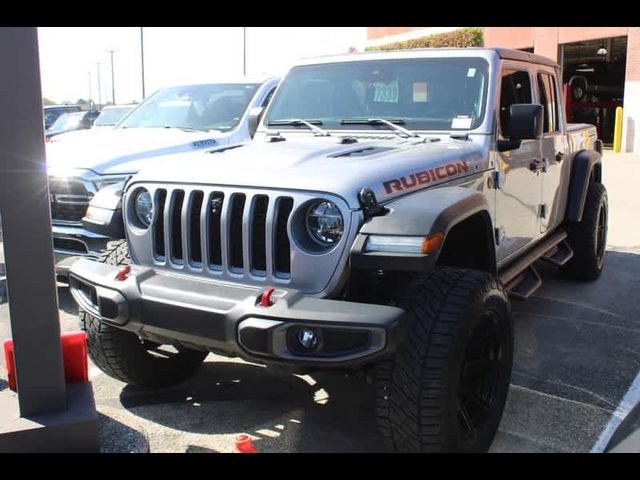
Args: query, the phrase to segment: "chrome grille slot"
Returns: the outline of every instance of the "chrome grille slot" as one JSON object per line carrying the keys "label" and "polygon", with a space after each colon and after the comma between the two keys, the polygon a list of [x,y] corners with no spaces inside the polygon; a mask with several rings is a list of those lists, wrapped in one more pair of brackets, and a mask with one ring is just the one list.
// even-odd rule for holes
{"label": "chrome grille slot", "polygon": [[169,207],[171,227],[170,232],[170,251],[172,261],[179,264],[182,263],[183,258],[182,231],[183,233],[182,222],[182,211],[184,200],[184,190],[174,190],[172,193]]}
{"label": "chrome grille slot", "polygon": [[293,199],[290,197],[284,197],[279,199],[277,209],[274,254],[275,252],[275,276],[284,275],[285,277],[290,275],[291,268],[290,263],[290,244],[287,229],[287,223],[293,207]]}
{"label": "chrome grille slot", "polygon": [[233,194],[231,197],[231,203],[228,221],[229,221],[228,233],[229,235],[228,247],[229,251],[229,260],[230,270],[242,270],[244,266],[243,251],[243,220],[246,197],[244,194]]}
{"label": "chrome grille slot", "polygon": [[165,255],[164,224],[164,215],[167,193],[166,189],[157,189],[155,197],[155,207],[157,211],[155,218],[153,240],[155,256],[160,259],[164,259]]}
{"label": "chrome grille slot", "polygon": [[252,273],[262,276],[266,275],[267,254],[266,249],[266,226],[269,198],[265,195],[256,195],[253,199],[251,226],[251,269]]}
{"label": "chrome grille slot", "polygon": [[189,252],[188,257],[191,265],[197,266],[201,266],[202,262],[201,233],[201,214],[204,195],[203,191],[193,191],[190,196],[188,213],[189,225]]}
{"label": "chrome grille slot", "polygon": [[222,270],[222,264],[221,224],[222,216],[222,212],[224,205],[224,193],[220,192],[213,192],[209,198],[209,206],[207,214],[208,222],[207,220],[208,232],[207,238],[208,240],[208,255],[210,268]]}

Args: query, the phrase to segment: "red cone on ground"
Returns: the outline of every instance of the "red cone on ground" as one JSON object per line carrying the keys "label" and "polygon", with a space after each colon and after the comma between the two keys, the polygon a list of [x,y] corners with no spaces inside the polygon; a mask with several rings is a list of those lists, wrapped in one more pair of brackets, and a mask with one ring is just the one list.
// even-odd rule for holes
{"label": "red cone on ground", "polygon": [[237,437],[235,443],[236,451],[240,453],[257,453],[256,449],[251,438],[247,434],[242,434]]}

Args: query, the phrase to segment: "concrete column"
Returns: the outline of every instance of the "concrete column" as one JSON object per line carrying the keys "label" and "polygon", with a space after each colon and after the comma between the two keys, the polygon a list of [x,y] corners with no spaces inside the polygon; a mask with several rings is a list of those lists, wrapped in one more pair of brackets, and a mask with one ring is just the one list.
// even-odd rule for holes
{"label": "concrete column", "polygon": [[547,57],[556,62],[558,62],[558,27],[536,27],[534,30],[534,53]]}
{"label": "concrete column", "polygon": [[10,301],[9,308],[16,363],[18,367],[16,371],[21,416],[66,409],[66,393],[60,341],[60,331],[57,307],[57,292],[53,268],[52,237],[45,157],[43,116],[36,28],[4,27],[0,30],[0,63],[3,73],[0,80],[0,111],[5,112],[0,118],[0,210],[2,214],[4,249],[8,290]]}
{"label": "concrete column", "polygon": [[640,152],[640,27],[629,27],[628,34],[625,88],[624,89],[624,106],[622,144],[622,152]]}
{"label": "concrete column", "polygon": [[53,247],[44,140],[44,131],[37,34],[37,29],[30,27],[1,27],[0,33],[0,109],[5,114],[0,116],[0,205],[11,327],[13,342],[18,395],[8,390],[0,391],[0,452],[98,452],[97,424],[98,420],[90,382],[77,382],[66,386],[61,347],[56,284],[54,273]]}

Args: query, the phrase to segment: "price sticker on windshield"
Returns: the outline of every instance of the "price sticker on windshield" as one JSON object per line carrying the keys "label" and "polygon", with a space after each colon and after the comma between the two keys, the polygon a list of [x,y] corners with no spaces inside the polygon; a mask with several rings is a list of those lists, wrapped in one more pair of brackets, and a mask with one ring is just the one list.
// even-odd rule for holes
{"label": "price sticker on windshield", "polygon": [[397,103],[399,96],[399,85],[397,80],[387,84],[379,82],[374,83],[373,85],[375,89],[373,101],[381,103]]}
{"label": "price sticker on windshield", "polygon": [[472,118],[467,116],[458,116],[452,119],[451,128],[454,129],[469,129],[471,126],[472,122]]}
{"label": "price sticker on windshield", "polygon": [[423,103],[427,102],[427,82],[417,82],[413,84],[413,102],[418,103]]}

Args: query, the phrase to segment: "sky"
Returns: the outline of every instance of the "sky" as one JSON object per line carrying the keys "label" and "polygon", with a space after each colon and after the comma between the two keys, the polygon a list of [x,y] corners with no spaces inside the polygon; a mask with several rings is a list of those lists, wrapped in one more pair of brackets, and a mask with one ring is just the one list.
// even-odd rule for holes
{"label": "sky", "polygon": [[[142,92],[140,27],[38,27],[41,75],[43,96],[58,103],[88,98],[90,93],[93,100],[112,101],[111,67],[109,50],[114,50],[115,103],[128,103],[141,100]],[[214,82],[243,77],[243,27],[144,27],[144,63],[146,96],[163,87],[182,84]],[[351,46],[362,52],[366,38],[366,27],[247,27],[247,73],[249,77],[277,75],[283,74],[298,58],[347,52]],[[98,95],[98,68],[101,88]]]}

